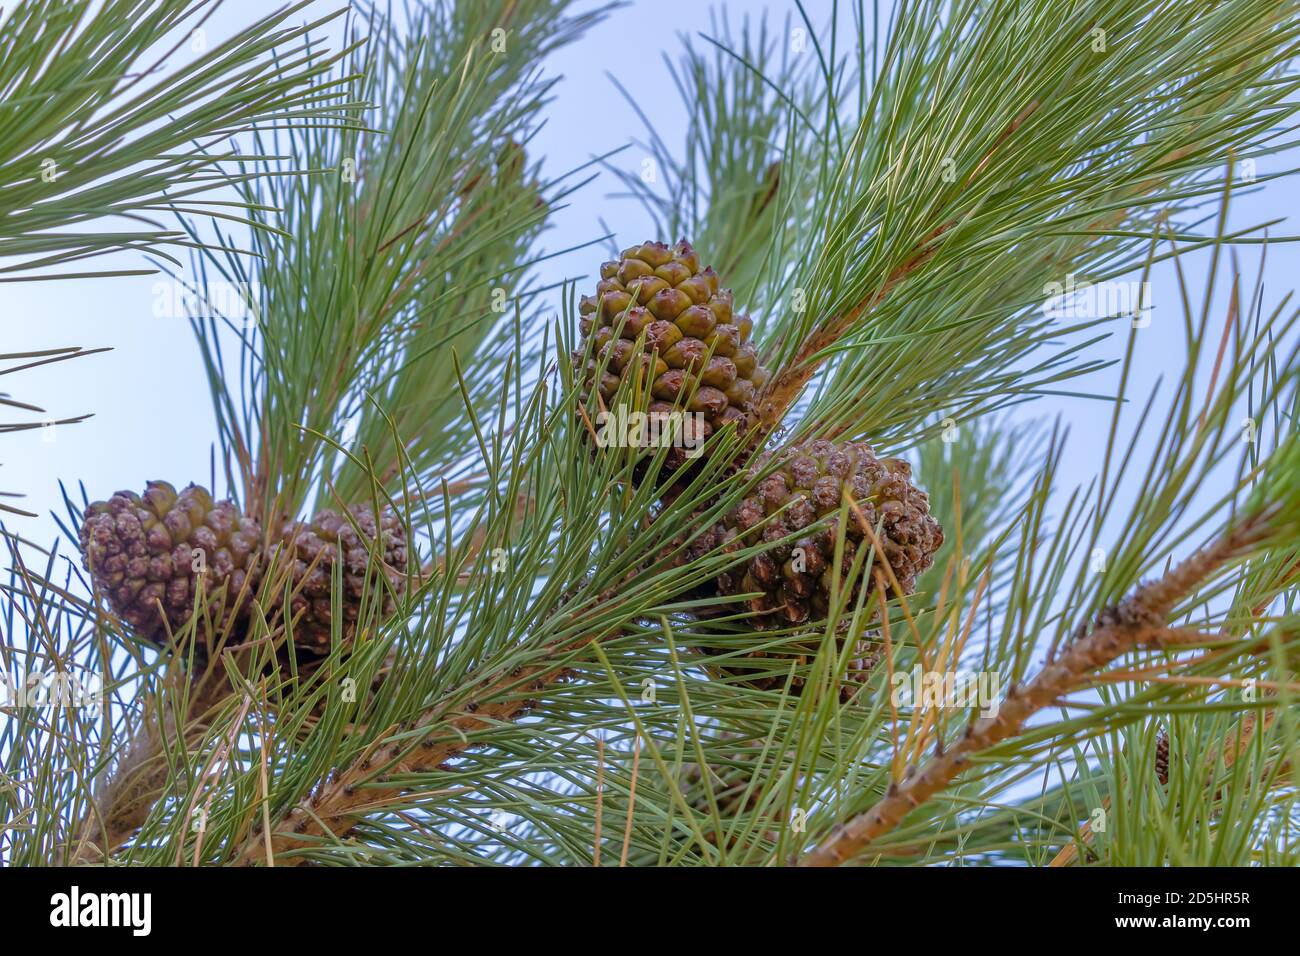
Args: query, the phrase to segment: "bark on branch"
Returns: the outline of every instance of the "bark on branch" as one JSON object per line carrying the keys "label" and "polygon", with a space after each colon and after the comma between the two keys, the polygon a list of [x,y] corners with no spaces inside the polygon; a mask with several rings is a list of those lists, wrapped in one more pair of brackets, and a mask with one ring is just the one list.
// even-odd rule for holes
{"label": "bark on branch", "polygon": [[838,827],[829,838],[798,861],[800,866],[839,866],[867,851],[871,843],[897,826],[912,811],[949,786],[968,767],[973,756],[1021,733],[1032,715],[1087,683],[1091,675],[1127,652],[1159,641],[1174,605],[1225,564],[1250,550],[1267,534],[1268,522],[1258,515],[1233,528],[1152,583],[1142,585],[1117,606],[1104,612],[1088,632],[1073,641],[1026,686],[1009,688],[998,714],[969,723],[963,737],[891,786],[886,794],[870,809]]}
{"label": "bark on branch", "polygon": [[[188,694],[183,711],[171,708],[151,719],[147,718],[136,727],[119,760],[101,774],[96,783],[94,803],[80,827],[80,837],[73,855],[74,862],[84,864],[102,862],[123,845],[144,823],[171,776],[166,752],[170,749],[186,747],[210,726],[230,692],[225,675],[210,667],[187,689],[178,686],[178,694]],[[188,681],[189,677],[178,668],[168,678],[174,682]]]}
{"label": "bark on branch", "polygon": [[[482,743],[472,735],[518,719],[534,706],[533,695],[567,676],[568,667],[549,662],[505,671],[496,670],[470,677],[455,694],[455,703],[445,698],[406,728],[393,728],[387,738],[382,738],[279,819],[269,835],[256,825],[233,861],[234,865],[298,866],[311,861],[295,851],[328,846],[354,829],[369,814],[378,811],[410,789],[406,784],[393,782],[393,778],[435,770],[448,760]],[[588,634],[553,645],[546,657],[560,658],[598,638]],[[474,700],[462,705],[460,691],[467,686],[473,688]]]}

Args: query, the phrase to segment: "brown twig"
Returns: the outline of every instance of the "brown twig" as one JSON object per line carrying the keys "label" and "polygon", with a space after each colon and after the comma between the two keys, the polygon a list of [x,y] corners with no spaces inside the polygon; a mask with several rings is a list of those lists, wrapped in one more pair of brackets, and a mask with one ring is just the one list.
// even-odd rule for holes
{"label": "brown twig", "polygon": [[605,742],[603,736],[598,736],[597,741],[596,799],[593,844],[593,850],[592,867],[600,867],[600,857],[602,830],[604,778],[604,746]]}
{"label": "brown twig", "polygon": [[234,861],[238,866],[273,862],[276,866],[296,866],[308,862],[303,856],[289,856],[293,851],[318,845],[327,837],[341,837],[352,831],[366,813],[383,805],[385,801],[402,793],[406,788],[388,783],[390,775],[426,772],[476,745],[471,735],[500,723],[515,721],[529,708],[526,698],[511,695],[522,689],[536,691],[560,678],[564,668],[525,667],[518,675],[500,677],[482,688],[483,696],[503,696],[501,700],[475,707],[469,712],[451,712],[445,707],[430,712],[410,729],[429,733],[413,746],[409,738],[398,740],[379,740],[310,797],[281,817],[275,831],[266,836],[257,825]]}
{"label": "brown twig", "polygon": [[[192,794],[186,809],[185,819],[193,819],[204,784],[220,776],[220,772],[229,766],[231,751],[236,748],[244,720],[253,700],[246,695],[241,703],[239,712],[230,724],[225,738],[218,749],[214,752],[200,774],[201,784]],[[206,823],[218,788],[209,788],[203,808],[197,819],[197,828],[192,865],[198,867],[206,830]],[[182,857],[183,843],[178,843],[174,865],[179,867]]]}
{"label": "brown twig", "polygon": [[[899,285],[928,262],[938,250],[937,241],[960,221],[956,216],[927,234],[914,248],[910,256],[888,276],[879,289],[840,316],[831,319],[802,345],[793,360],[775,375],[758,399],[759,423],[754,440],[756,445],[762,442],[776,427],[825,359],[824,351],[850,330],[861,317],[873,310]],[[962,184],[966,188],[984,171],[1000,148],[1038,109],[1041,103],[1035,98],[1009,124]],[[1142,180],[1126,192],[1134,200],[1167,186],[1173,175],[1160,173]],[[1120,226],[1132,210],[1124,206],[1093,222],[1088,232],[1103,232]],[[1165,154],[1158,163],[1162,167],[1174,166],[1193,153],[1198,143],[1188,143]],[[1217,109],[1230,95],[1226,93],[1209,104]],[[1241,63],[1233,72],[1240,72],[1246,65]]]}
{"label": "brown twig", "polygon": [[798,861],[801,866],[837,866],[866,851],[872,842],[898,825],[910,812],[950,785],[969,765],[972,757],[1022,732],[1030,716],[1087,683],[1093,673],[1129,651],[1156,642],[1165,629],[1167,617],[1179,600],[1229,561],[1248,551],[1268,534],[1268,521],[1258,514],[1231,529],[1156,580],[1137,588],[1126,600],[1102,614],[1089,632],[1072,642],[1025,687],[1010,686],[997,714],[969,723],[963,736],[891,788],[872,808],[843,824],[825,841]]}
{"label": "brown twig", "polygon": [[[284,814],[268,836],[257,824],[234,858],[235,865],[250,866],[273,861],[276,866],[296,866],[309,862],[306,856],[295,853],[350,834],[367,813],[381,808],[390,800],[409,791],[407,786],[391,782],[394,775],[427,772],[480,744],[472,735],[522,717],[535,703],[530,696],[565,678],[568,666],[550,662],[601,638],[587,633],[552,644],[545,654],[548,662],[504,672],[491,668],[469,678],[410,725],[393,728],[393,734],[379,738],[347,766],[337,772],[311,796]],[[469,687],[475,699],[457,709],[456,705]]]}
{"label": "brown twig", "polygon": [[[183,713],[171,708],[155,719],[146,718],[135,730],[120,759],[101,774],[97,782],[94,803],[83,822],[73,861],[80,863],[101,862],[119,848],[143,825],[170,775],[166,754],[171,747],[184,746],[206,730],[220,711],[220,705],[228,698],[229,688],[222,673],[214,666],[195,681],[188,691],[189,697]],[[171,679],[177,681],[187,679],[177,668]]]}
{"label": "brown twig", "polygon": [[955,219],[935,229],[918,246],[911,256],[895,269],[873,294],[844,313],[830,319],[813,332],[801,346],[792,361],[771,380],[758,400],[758,441],[762,440],[776,428],[785,414],[824,361],[824,353],[864,315],[876,308],[897,286],[931,259],[937,250],[936,240],[955,224]]}
{"label": "brown twig", "polygon": [[[1237,729],[1225,744],[1223,754],[1225,768],[1230,768],[1245,749],[1256,729],[1257,714],[1253,711],[1243,716]],[[1090,843],[1093,835],[1090,825],[1085,822],[1080,828],[1078,842],[1065,845],[1049,864],[1052,868],[1069,865],[1077,858],[1078,845]],[[1168,783],[1170,764],[1170,744],[1167,731],[1162,731],[1157,739],[1156,772],[1162,786]],[[1300,563],[1291,567],[1282,579],[1281,584],[1293,582],[1300,576]],[[1268,728],[1276,717],[1276,710],[1265,710],[1264,729]],[[1252,617],[1256,618],[1263,614],[1267,607],[1267,600],[1252,608]],[[1102,808],[1109,809],[1110,797],[1105,797]],[[1240,746],[1234,747],[1232,742],[1241,740]],[[1258,650],[1262,651],[1266,648],[1261,645]],[[1205,640],[1211,639],[1207,634]]]}
{"label": "brown twig", "polygon": [[633,758],[630,781],[628,806],[619,865],[621,867],[626,867],[629,854],[633,824],[640,756],[640,737],[639,732],[634,739]]}

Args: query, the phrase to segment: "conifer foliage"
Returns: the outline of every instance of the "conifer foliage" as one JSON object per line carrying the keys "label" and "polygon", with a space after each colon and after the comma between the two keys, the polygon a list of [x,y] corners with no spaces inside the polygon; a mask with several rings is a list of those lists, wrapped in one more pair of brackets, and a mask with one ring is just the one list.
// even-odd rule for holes
{"label": "conifer foliage", "polygon": [[[671,64],[687,120],[629,145],[591,140],[589,165],[558,172],[537,152],[537,134],[564,88],[546,69],[555,50],[588,47],[626,11],[579,0],[428,0],[287,29],[279,12],[142,93],[140,32],[184,36],[207,2],[113,0],[97,6],[26,0],[0,21],[0,179],[0,276],[129,249],[212,304],[215,283],[245,289],[250,320],[207,307],[190,317],[215,420],[212,476],[175,475],[111,495],[88,462],[64,523],[70,542],[44,550],[11,535],[0,656],[11,684],[54,672],[96,687],[94,707],[21,701],[0,742],[0,858],[14,865],[1127,865],[1300,863],[1295,830],[1300,559],[1300,309],[1240,264],[1286,226],[1227,224],[1238,188],[1273,188],[1299,103],[1300,9],[1286,0],[1036,0],[793,5],[785,21],[722,15]],[[545,285],[546,228],[573,192],[624,185],[620,211],[648,214],[654,233],[609,254],[594,223],[582,279]],[[1162,269],[1176,285],[1152,329],[1141,310],[1072,316],[1042,306],[1067,277],[1145,279]],[[1140,396],[1133,370],[1156,340],[1179,351],[1173,380]],[[1105,437],[1095,476],[1062,473],[1063,454],[1078,430]],[[71,169],[67,189],[39,199],[37,154],[56,147]],[[1080,396],[1072,421],[1036,422],[1026,407],[1046,394]],[[91,213],[149,224],[138,232],[79,234]],[[12,110],[10,95],[41,98],[49,115]],[[239,197],[227,214],[206,190],[213,181]],[[630,112],[644,100],[632,73],[621,77]],[[96,64],[74,96],[65,80]]]}

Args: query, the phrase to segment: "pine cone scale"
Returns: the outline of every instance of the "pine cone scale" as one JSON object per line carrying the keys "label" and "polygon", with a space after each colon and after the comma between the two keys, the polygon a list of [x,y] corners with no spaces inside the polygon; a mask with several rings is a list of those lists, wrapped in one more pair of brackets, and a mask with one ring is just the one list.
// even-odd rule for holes
{"label": "pine cone scale", "polygon": [[[339,603],[342,613],[340,635],[345,642],[351,642],[370,575],[381,573],[392,590],[400,595],[404,589],[407,554],[404,528],[393,513],[384,510],[377,522],[369,505],[349,508],[350,519],[332,510],[321,511],[309,522],[291,522],[282,526],[280,540],[271,549],[272,562],[287,564],[289,603],[282,613],[291,620],[295,653],[319,657],[331,652],[334,619],[332,594],[335,564],[339,565],[342,590]],[[384,592],[384,615],[396,610],[392,598]],[[372,544],[378,549],[372,562]]]}

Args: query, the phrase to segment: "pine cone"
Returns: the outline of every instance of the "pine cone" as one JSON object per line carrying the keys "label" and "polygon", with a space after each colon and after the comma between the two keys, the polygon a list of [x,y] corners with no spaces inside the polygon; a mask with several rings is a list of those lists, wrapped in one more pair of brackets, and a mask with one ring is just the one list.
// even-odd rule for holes
{"label": "pine cone", "polygon": [[[897,594],[885,569],[886,561],[902,595],[913,593],[918,576],[929,567],[944,538],[938,523],[929,512],[927,495],[910,482],[910,467],[902,460],[876,458],[867,444],[814,440],[760,456],[750,465],[752,477],[776,465],[728,515],[674,558],[679,565],[718,548],[732,552],[767,540],[772,547],[718,576],[711,592],[720,597],[760,592],[748,600],[746,626],[759,631],[789,628],[824,620],[830,609],[832,577],[842,495],[853,501],[844,530],[841,582],[847,582],[856,552],[873,545],[864,520],[879,537],[881,543],[872,563],[854,583],[848,606],[854,607],[862,586],[874,587],[877,569],[885,577],[887,598]],[[805,672],[821,645],[821,631],[803,636],[796,632],[782,644],[732,657],[722,665],[725,672],[763,689],[784,687],[792,658],[799,665],[791,685],[797,693],[806,685]],[[840,695],[846,700],[871,673],[879,659],[880,647],[872,635],[859,641]],[[701,605],[696,615],[705,619],[744,611],[746,606],[720,602]],[[712,656],[734,653],[734,647],[705,646],[700,649]],[[706,600],[711,590],[705,586],[684,597]]]}
{"label": "pine cone", "polygon": [[[580,300],[582,334],[594,337],[592,353],[581,373],[585,401],[594,383],[612,416],[605,431],[617,446],[627,441],[626,417],[639,409],[614,409],[612,405],[621,385],[630,378],[633,400],[642,394],[649,376],[652,400],[645,412],[667,434],[676,423],[681,435],[666,455],[665,471],[684,484],[693,454],[717,429],[731,422],[744,432],[754,424],[754,400],[770,374],[758,364],[758,353],[749,341],[753,320],[733,313],[733,295],[720,287],[712,267],[701,269],[698,255],[685,239],[674,247],[652,240],[625,250],[620,259],[603,263],[595,295]],[[675,409],[686,414],[674,424],[671,416]],[[643,350],[638,353],[635,345],[644,332]]]}
{"label": "pine cone", "polygon": [[873,546],[870,530],[879,536],[880,548],[855,587],[874,586],[874,571],[883,573],[889,598],[914,592],[918,575],[929,568],[943,540],[942,530],[929,511],[928,496],[911,482],[911,466],[899,459],[878,459],[864,442],[839,443],[818,439],[757,457],[750,470],[756,475],[775,461],[776,466],[714,531],[724,548],[733,550],[763,541],[774,542],[772,547],[718,577],[720,594],[762,593],[748,602],[757,627],[784,627],[824,618],[829,612],[835,548],[840,526],[839,512],[844,495],[852,501],[845,526],[840,580],[847,580],[857,550]]}
{"label": "pine cone", "polygon": [[167,647],[169,630],[174,632],[191,620],[199,587],[204,587],[206,616],[215,623],[216,633],[203,635],[204,642],[225,633],[233,644],[243,639],[235,630],[246,618],[250,600],[260,581],[261,528],[255,520],[242,515],[231,500],[214,503],[208,490],[192,484],[179,493],[166,481],[150,481],[143,496],[124,490],[88,506],[79,535],[83,562],[96,589],[106,595],[110,606],[142,642],[158,647]]}
{"label": "pine cone", "polygon": [[[349,507],[350,519],[331,510],[320,511],[310,522],[289,522],[282,527],[281,540],[271,547],[272,567],[281,568],[287,563],[290,598],[288,616],[292,619],[293,648],[305,665],[331,652],[332,590],[335,563],[341,561],[342,593],[338,596],[342,614],[341,635],[345,643],[352,640],[369,574],[380,571],[399,595],[405,589],[407,554],[404,528],[393,512],[384,510],[378,523],[370,506]],[[375,588],[371,599],[383,594],[385,615],[396,610],[390,594]],[[275,607],[283,603],[283,588],[270,598]],[[377,559],[383,563],[371,563],[371,550],[378,541]]]}
{"label": "pine cone", "polygon": [[1167,731],[1162,730],[1157,737],[1155,759],[1155,767],[1158,780],[1162,786],[1167,786],[1169,781],[1170,755],[1170,741]]}

